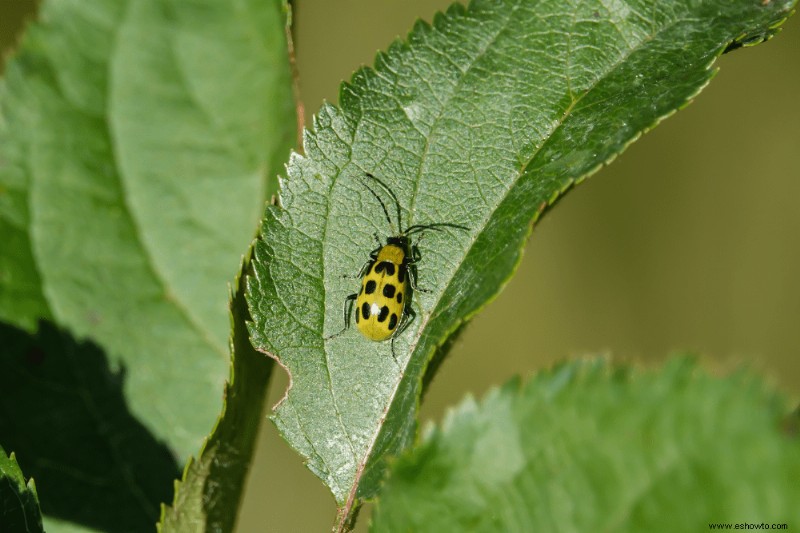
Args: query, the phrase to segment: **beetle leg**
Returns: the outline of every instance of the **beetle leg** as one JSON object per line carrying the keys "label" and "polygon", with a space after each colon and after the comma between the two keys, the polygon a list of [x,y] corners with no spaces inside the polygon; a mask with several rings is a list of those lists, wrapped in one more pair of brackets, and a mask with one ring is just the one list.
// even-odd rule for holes
{"label": "beetle leg", "polygon": [[371,259],[365,262],[354,279],[362,279],[369,269],[372,264],[373,264],[374,260],[372,257]]}
{"label": "beetle leg", "polygon": [[394,335],[391,339],[391,350],[393,359],[397,365],[402,371],[402,368],[399,363],[399,362],[396,357],[394,345],[395,337]]}
{"label": "beetle leg", "polygon": [[410,324],[416,317],[416,313],[410,304],[405,309],[401,320],[395,335],[396,336],[402,333]]}
{"label": "beetle leg", "polygon": [[[418,244],[412,247],[412,252],[413,262],[417,262],[422,259],[421,258],[421,253],[419,250]],[[418,243],[422,240],[422,236],[418,241]]]}
{"label": "beetle leg", "polygon": [[340,335],[346,331],[350,326],[350,320],[352,313],[353,305],[358,296],[358,293],[353,293],[345,298],[343,309],[344,317],[344,328],[340,331],[334,334],[324,338],[325,341],[330,340]]}
{"label": "beetle leg", "polygon": [[418,291],[422,293],[430,293],[431,291],[427,289],[422,288],[417,285],[417,278],[418,276],[416,264],[412,262],[408,264],[408,270],[409,284],[414,291]]}
{"label": "beetle leg", "polygon": [[379,249],[375,249],[370,254],[370,259],[366,261],[360,269],[357,275],[353,276],[353,275],[346,274],[342,275],[342,279],[361,279],[368,271],[370,266],[373,264],[377,257]]}
{"label": "beetle leg", "polygon": [[432,291],[419,287],[417,284],[417,279],[418,277],[416,263],[421,259],[421,255],[417,246],[415,245],[411,247],[411,257],[406,262],[409,279],[409,283],[412,289],[424,293],[428,293]]}
{"label": "beetle leg", "polygon": [[394,343],[396,338],[404,331],[405,331],[410,324],[416,317],[416,313],[409,304],[404,310],[403,316],[394,335],[392,336],[391,341],[391,345],[392,355],[395,362],[399,367],[400,365],[395,353]]}

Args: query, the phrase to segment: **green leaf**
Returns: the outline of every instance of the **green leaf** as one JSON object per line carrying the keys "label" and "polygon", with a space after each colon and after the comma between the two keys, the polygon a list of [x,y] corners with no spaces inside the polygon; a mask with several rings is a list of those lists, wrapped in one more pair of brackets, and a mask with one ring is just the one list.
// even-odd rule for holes
{"label": "green leaf", "polygon": [[125,367],[125,396],[131,412],[183,462],[197,449],[219,413],[228,360],[226,286],[254,232],[267,194],[266,181],[276,172],[294,138],[295,125],[282,2],[254,0],[181,2],[168,0],[106,2],[93,0],[78,2],[45,2],[38,22],[29,28],[17,56],[9,63],[0,93],[2,120],[0,131],[0,317],[31,332],[37,319],[47,317],[77,337],[89,337],[107,354],[111,368]]}
{"label": "green leaf", "polygon": [[[292,375],[292,386],[273,418],[286,440],[306,458],[308,466],[330,487],[340,507],[340,525],[362,499],[377,493],[387,457],[405,448],[414,438],[417,406],[427,366],[438,346],[501,289],[517,264],[532,222],[566,190],[614,158],[639,135],[688,102],[710,81],[713,61],[728,47],[767,38],[791,10],[794,2],[706,1],[535,2],[531,0],[474,0],[467,9],[456,4],[430,26],[420,22],[406,39],[377,56],[374,68],[359,70],[340,92],[341,108],[324,105],[304,140],[305,155],[292,157],[278,204],[267,208],[255,257],[255,275],[248,286],[255,346],[279,359]],[[395,342],[396,364],[389,342],[371,342],[352,329],[330,340],[324,340],[342,328],[342,301],[358,289],[358,282],[342,276],[356,274],[374,246],[374,232],[384,237],[390,232],[380,208],[360,180],[367,171],[384,180],[398,196],[406,225],[442,222],[465,224],[470,231],[429,232],[420,246],[419,284],[431,292],[415,294],[417,318]]]}
{"label": "green leaf", "polygon": [[41,515],[34,480],[30,479],[26,484],[23,474],[18,465],[13,452],[8,457],[1,446],[0,449],[0,522],[4,531],[25,532],[43,532]]}
{"label": "green leaf", "polygon": [[[286,12],[283,1],[237,0],[231,2],[158,0],[109,2],[44,2],[40,21],[28,30],[0,88],[0,317],[21,329],[0,323],[0,443],[17,451],[21,463],[40,481],[48,530],[147,530],[158,520],[160,503],[172,500],[173,483],[184,461],[197,451],[218,417],[228,363],[226,287],[252,237],[275,175],[294,139],[296,125],[285,31]],[[250,455],[264,396],[267,365],[262,356],[237,356],[246,402],[231,402],[225,413],[236,433],[218,431],[201,460],[216,456],[202,495],[217,498],[203,509],[219,523],[232,523]]]}
{"label": "green leaf", "polygon": [[698,370],[691,358],[676,358],[660,372],[644,372],[625,367],[613,367],[600,360],[567,363],[539,375],[526,384],[515,381],[490,392],[480,405],[469,399],[447,416],[441,428],[432,430],[418,447],[395,463],[373,518],[372,531],[690,531],[707,529],[711,523],[798,523],[800,519],[800,445],[780,429],[787,412],[783,399],[766,389],[759,380],[742,371],[720,380]]}
{"label": "green leaf", "polygon": [[230,343],[232,360],[229,382],[226,386],[223,411],[213,432],[205,443],[198,459],[191,459],[184,470],[183,480],[176,487],[176,494],[172,507],[163,507],[159,530],[163,532],[233,531],[242,492],[260,424],[265,392],[274,363],[251,347],[245,323],[250,319],[244,296],[244,273],[249,265],[249,256],[245,261],[243,272],[237,277],[231,297],[231,318],[232,334]]}

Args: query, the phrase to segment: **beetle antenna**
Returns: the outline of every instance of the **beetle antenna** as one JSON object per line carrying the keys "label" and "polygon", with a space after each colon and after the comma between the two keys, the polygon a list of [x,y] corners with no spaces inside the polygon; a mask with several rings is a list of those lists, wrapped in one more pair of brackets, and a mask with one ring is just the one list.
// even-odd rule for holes
{"label": "beetle antenna", "polygon": [[390,216],[384,202],[371,186],[365,182],[362,182],[363,184],[370,192],[376,199],[379,203],[385,215],[388,224],[394,231],[394,225],[391,220]]}
{"label": "beetle antenna", "polygon": [[[402,221],[400,204],[396,196],[389,186],[381,180],[376,177],[370,173],[365,173],[366,176],[373,180],[383,188],[388,194],[392,199],[395,205],[398,223],[397,230],[402,233]],[[384,205],[384,210],[386,213],[386,209]],[[377,196],[373,190],[373,194]],[[387,214],[387,220],[389,217],[387,212]],[[380,203],[383,205],[383,202]]]}
{"label": "beetle antenna", "polygon": [[436,224],[418,225],[414,225],[410,227],[405,231],[404,235],[410,235],[428,230],[443,231],[442,228],[447,228],[458,229],[468,231],[468,228],[465,226],[456,224],[448,223],[434,223]]}

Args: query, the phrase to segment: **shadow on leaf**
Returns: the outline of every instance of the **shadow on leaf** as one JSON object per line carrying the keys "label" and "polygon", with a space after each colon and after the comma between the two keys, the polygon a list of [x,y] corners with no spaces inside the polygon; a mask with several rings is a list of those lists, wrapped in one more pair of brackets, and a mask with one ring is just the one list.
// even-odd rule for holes
{"label": "shadow on leaf", "polygon": [[0,323],[0,444],[9,452],[14,451],[25,475],[35,478],[43,514],[109,532],[151,529],[158,519],[160,502],[172,500],[173,480],[180,477],[179,465],[165,444],[158,441],[128,410],[123,392],[125,377],[124,367],[115,372],[109,368],[106,356],[98,346],[90,342],[79,342],[50,323],[41,322],[38,332],[34,335]]}

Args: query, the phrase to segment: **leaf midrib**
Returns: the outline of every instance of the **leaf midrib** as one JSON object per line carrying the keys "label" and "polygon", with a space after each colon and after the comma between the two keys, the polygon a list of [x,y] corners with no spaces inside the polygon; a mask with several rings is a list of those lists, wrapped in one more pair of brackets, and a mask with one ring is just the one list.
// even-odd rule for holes
{"label": "leaf midrib", "polygon": [[[165,301],[172,304],[179,313],[210,349],[225,360],[228,358],[227,348],[214,340],[210,332],[205,330],[201,322],[172,290],[167,281],[158,268],[153,253],[147,245],[147,241],[143,236],[147,233],[142,226],[134,208],[131,204],[132,196],[128,183],[131,178],[127,175],[120,162],[119,152],[121,140],[114,134],[112,104],[114,98],[112,92],[115,85],[112,80],[113,63],[118,55],[119,29],[126,26],[130,19],[133,2],[129,1],[125,7],[125,11],[117,28],[113,33],[113,39],[108,65],[108,83],[106,89],[107,94],[103,122],[106,134],[110,142],[110,153],[115,169],[121,192],[121,199],[135,235],[135,242],[143,255],[148,269],[161,289]],[[181,79],[185,78],[181,72]]]}
{"label": "leaf midrib", "polygon": [[[571,115],[577,104],[615,70],[632,54],[640,49],[643,43],[652,41],[657,35],[675,25],[680,19],[676,19],[671,23],[658,29],[641,40],[635,47],[631,47],[597,77],[591,85],[577,98],[572,98],[569,105],[544,139],[542,143],[522,166],[519,173],[505,193],[499,197],[486,220],[490,220],[496,211],[524,175],[528,167],[535,162],[537,157],[559,129]],[[450,101],[467,75],[488,49],[491,44],[506,30],[511,19],[510,15],[501,28],[483,50],[476,56],[467,69],[463,71],[458,83],[454,84],[451,94],[446,98],[426,140],[425,152],[421,158],[417,184],[419,184],[424,159],[428,152],[429,141],[446,108],[446,103]],[[350,491],[347,505],[352,506],[358,486],[358,481],[369,459],[374,445],[383,425],[379,425],[373,435],[368,450],[359,464],[356,482]],[[433,306],[434,312],[427,316],[423,314],[420,324],[410,345],[412,357],[425,331],[426,326],[437,310],[445,291],[441,291],[435,301]],[[385,420],[386,415],[391,408],[400,384],[405,376],[404,372],[399,375],[396,387],[392,387],[392,392],[382,413],[381,421]],[[448,287],[464,264],[463,259],[460,265],[446,281],[443,285]],[[462,257],[467,258],[477,241],[474,237]],[[412,206],[410,210],[412,214],[418,188],[415,188],[415,194],[412,198]]]}
{"label": "leaf midrib", "polygon": [[[408,226],[413,224],[414,207],[419,193],[419,187],[422,177],[422,171],[427,156],[429,152],[430,140],[449,103],[462,85],[468,74],[486,53],[490,47],[508,27],[514,13],[520,5],[519,0],[509,12],[509,14],[498,30],[486,42],[470,62],[468,67],[462,71],[458,79],[444,99],[427,135],[424,149],[420,157],[419,167],[410,206],[408,210]],[[349,513],[355,501],[360,479],[372,454],[372,450],[377,442],[388,413],[394,403],[396,395],[405,376],[405,372],[402,368],[396,382],[391,391],[372,436],[369,440],[369,444],[363,456],[357,459],[357,469],[353,484],[350,489],[342,514],[346,517]],[[406,369],[413,356],[417,345],[426,325],[429,321],[429,315],[420,312],[422,316],[409,350],[410,355],[407,360]],[[435,310],[443,294],[443,290],[436,300]],[[417,128],[415,123],[406,115],[412,127]],[[358,122],[353,131],[358,132]],[[476,242],[473,238],[470,248]],[[326,231],[328,226],[326,218]]]}
{"label": "leaf midrib", "polygon": [[422,174],[429,151],[430,147],[430,141],[448,105],[455,94],[457,94],[467,76],[478,62],[485,56],[487,51],[492,44],[494,44],[501,35],[507,28],[515,13],[519,7],[521,0],[517,1],[513,8],[508,11],[508,15],[495,34],[488,39],[472,60],[467,68],[463,70],[457,81],[452,87],[450,92],[446,97],[440,107],[440,109],[431,125],[429,133],[426,137],[425,145],[422,153],[420,157],[420,163],[415,182],[415,187],[411,197],[410,207],[408,208],[409,216],[409,226],[413,224],[413,217],[415,210],[416,201],[419,195],[419,187],[422,180]]}
{"label": "leaf midrib", "polygon": [[[641,49],[640,44],[652,41],[658,34],[677,24],[680,19],[676,19],[671,23],[656,30],[640,41],[636,47],[630,47],[626,53],[621,55],[619,59],[612,64],[577,98],[571,98],[570,104],[566,107],[560,119],[556,122],[539,147],[535,149],[526,162],[522,165],[518,174],[506,191],[506,193],[499,197],[486,220],[490,220],[496,211],[503,203],[514,188],[525,175],[528,168],[535,162],[537,157],[571,115],[579,102],[583,99],[626,60],[629,56]],[[439,315],[435,312],[444,294],[443,291],[436,300],[431,318]],[[447,287],[464,264],[463,259],[461,264],[447,280]],[[477,240],[472,239],[470,245],[462,257],[468,257]],[[421,338],[423,326],[418,331],[417,339]],[[578,178],[569,178],[570,184],[576,182]],[[574,94],[570,86],[569,90],[570,95]],[[562,185],[562,189],[569,185]],[[417,345],[416,340],[413,345]]]}
{"label": "leaf midrib", "polygon": [[[333,406],[337,416],[337,421],[347,439],[357,466],[354,482],[348,491],[348,496],[344,509],[349,510],[353,503],[358,486],[358,482],[367,464],[383,424],[406,372],[401,371],[381,414],[380,421],[375,430],[367,448],[363,456],[357,453],[351,437],[351,433],[342,418],[336,395],[330,370],[330,361],[328,352],[324,346],[326,375],[330,386]],[[430,139],[449,102],[457,92],[467,74],[479,60],[483,57],[488,49],[507,27],[513,13],[520,4],[518,0],[514,9],[509,10],[509,15],[498,30],[485,44],[478,52],[456,82],[440,106],[440,110],[433,122],[426,138],[425,146],[420,158],[420,163],[408,213],[408,225],[412,224],[413,209],[418,195],[424,162],[430,146]],[[323,252],[325,258],[325,245],[330,241],[327,237],[330,226],[330,210],[331,202],[326,202],[325,223],[322,236]],[[341,174],[342,166],[337,165],[338,170],[335,176],[332,176],[328,199]],[[363,117],[362,113],[353,128],[353,137],[357,136]],[[328,308],[328,290],[323,290],[323,310]],[[326,261],[322,260],[322,281],[324,286]],[[423,317],[418,331],[423,329],[428,320]],[[412,127],[418,130],[417,124],[405,115]],[[357,164],[352,158],[352,150],[346,164]],[[409,346],[416,346],[416,341]],[[413,347],[409,352],[413,354]]]}

